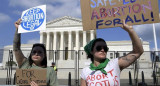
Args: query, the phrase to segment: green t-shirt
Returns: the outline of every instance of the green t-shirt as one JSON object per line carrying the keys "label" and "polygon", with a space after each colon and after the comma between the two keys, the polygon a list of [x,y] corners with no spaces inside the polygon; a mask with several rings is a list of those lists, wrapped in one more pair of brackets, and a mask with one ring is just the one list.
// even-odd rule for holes
{"label": "green t-shirt", "polygon": [[[58,86],[58,83],[56,74],[53,68],[51,67],[47,67],[47,86]],[[31,66],[29,65],[29,61],[27,58],[21,66],[20,69],[34,69],[32,68],[37,69],[42,69],[42,67],[37,66],[33,65]]]}

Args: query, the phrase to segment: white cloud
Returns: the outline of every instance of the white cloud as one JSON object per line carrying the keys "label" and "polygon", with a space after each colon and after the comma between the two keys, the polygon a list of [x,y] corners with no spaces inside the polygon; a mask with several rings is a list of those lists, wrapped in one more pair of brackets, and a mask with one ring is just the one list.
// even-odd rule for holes
{"label": "white cloud", "polygon": [[14,10],[13,13],[13,14],[17,15],[21,15],[22,13],[22,12],[18,10]]}
{"label": "white cloud", "polygon": [[31,44],[38,43],[41,41],[38,39],[30,39],[32,40],[28,40],[27,44]]}
{"label": "white cloud", "polygon": [[[153,37],[153,24],[146,24],[142,25],[138,25],[134,27],[135,30],[139,36],[140,37],[144,40],[147,41],[151,42],[151,40],[152,42],[154,38]],[[156,32],[156,35],[157,39],[160,39],[160,30],[159,26],[160,28],[160,23],[156,23],[155,26],[156,30],[155,28]]]}
{"label": "white cloud", "polygon": [[81,17],[81,11],[80,4],[80,0],[58,0],[56,1],[52,1],[54,2],[49,1],[51,2],[47,4],[47,20],[49,21],[54,19],[57,18],[65,16],[79,17],[77,18]]}
{"label": "white cloud", "polygon": [[76,2],[73,4],[68,3],[64,3],[64,4],[59,6],[55,6],[51,5],[52,4],[47,5],[47,20],[49,20],[49,21],[54,19],[57,18],[61,17],[66,16],[79,17],[77,18],[81,17],[81,13],[80,6],[76,6]]}
{"label": "white cloud", "polygon": [[[76,17],[80,18],[81,16],[80,0],[10,0],[9,6],[11,6],[17,8],[17,7],[23,9],[21,10],[25,10],[35,6],[44,5],[42,4],[47,4],[47,21],[53,20],[53,19],[65,16],[69,16]],[[12,11],[15,12],[17,11]]]}
{"label": "white cloud", "polygon": [[10,6],[15,7],[17,7],[26,8],[24,9],[28,8],[40,5],[45,4],[44,2],[47,0],[10,0],[9,5]]}
{"label": "white cloud", "polygon": [[0,14],[1,19],[0,17],[0,23],[5,23],[10,21],[11,19],[7,14],[1,13]]}

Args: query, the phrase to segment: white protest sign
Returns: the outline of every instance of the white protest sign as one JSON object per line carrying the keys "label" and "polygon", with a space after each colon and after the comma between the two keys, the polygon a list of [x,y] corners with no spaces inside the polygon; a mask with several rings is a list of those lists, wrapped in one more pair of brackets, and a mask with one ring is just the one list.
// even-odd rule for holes
{"label": "white protest sign", "polygon": [[18,33],[23,33],[36,31],[45,30],[46,28],[46,5],[42,5],[40,6],[34,7],[26,10],[22,12],[22,13],[21,17],[22,21],[18,28],[19,28],[18,31]]}

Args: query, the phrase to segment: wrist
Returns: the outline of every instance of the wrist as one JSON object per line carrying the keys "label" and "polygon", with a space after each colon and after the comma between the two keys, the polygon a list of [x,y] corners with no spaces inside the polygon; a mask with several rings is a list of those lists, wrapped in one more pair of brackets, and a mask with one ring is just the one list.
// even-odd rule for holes
{"label": "wrist", "polygon": [[128,33],[132,33],[135,32],[133,28],[129,28],[127,31]]}

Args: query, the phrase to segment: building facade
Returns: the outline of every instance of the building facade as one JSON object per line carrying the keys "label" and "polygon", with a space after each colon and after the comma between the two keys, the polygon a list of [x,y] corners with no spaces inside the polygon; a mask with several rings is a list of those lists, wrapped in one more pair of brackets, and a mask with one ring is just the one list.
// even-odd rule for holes
{"label": "building facade", "polygon": [[[74,18],[67,16],[60,18],[54,20],[47,23],[47,27],[45,31],[41,31],[40,34],[40,43],[42,43],[46,44],[46,49],[49,50],[63,50],[67,51],[76,50],[76,51],[80,50],[84,50],[83,48],[88,42],[96,37],[96,33],[95,30],[87,31],[83,31],[82,22],[80,19]],[[73,56],[69,51],[67,57],[69,59],[71,59]],[[61,52],[60,53],[61,57],[64,57],[62,56],[67,55],[65,53]],[[53,58],[47,58],[50,60]],[[54,57],[53,60],[55,61]],[[47,54],[49,55],[51,54]],[[51,56],[47,56],[49,57]],[[61,58],[59,58],[61,59],[63,58]]]}

